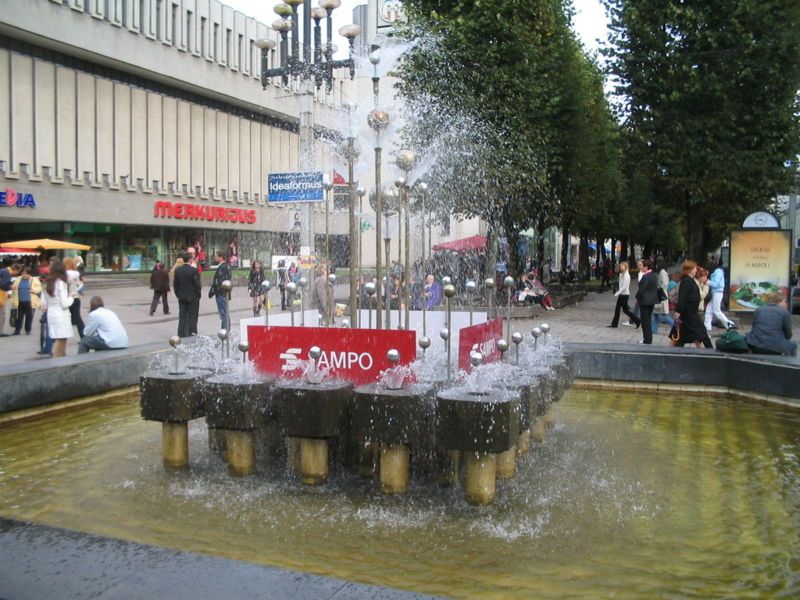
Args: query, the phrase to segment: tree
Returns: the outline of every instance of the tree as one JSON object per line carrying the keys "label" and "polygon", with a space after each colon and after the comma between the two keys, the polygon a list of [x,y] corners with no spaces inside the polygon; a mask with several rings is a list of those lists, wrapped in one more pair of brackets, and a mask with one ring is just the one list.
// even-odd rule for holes
{"label": "tree", "polygon": [[604,0],[611,19],[610,43],[605,53],[612,59],[609,71],[617,80],[625,128],[639,143],[628,148],[639,154],[625,160],[628,165],[637,165],[639,173],[628,173],[627,181],[641,184],[646,179],[659,204],[681,215],[689,256],[702,260],[748,212],[764,207],[777,192],[788,189],[792,172],[784,165],[800,151],[800,129],[797,91],[800,87],[800,4],[795,0],[635,0]]}

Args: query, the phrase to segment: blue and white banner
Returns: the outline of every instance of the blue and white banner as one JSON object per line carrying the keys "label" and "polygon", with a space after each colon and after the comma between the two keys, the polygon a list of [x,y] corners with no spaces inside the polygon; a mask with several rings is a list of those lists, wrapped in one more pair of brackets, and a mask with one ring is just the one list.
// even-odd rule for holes
{"label": "blue and white banner", "polygon": [[268,175],[268,203],[304,202],[320,202],[324,200],[323,177],[323,172],[294,172],[290,173],[274,173]]}

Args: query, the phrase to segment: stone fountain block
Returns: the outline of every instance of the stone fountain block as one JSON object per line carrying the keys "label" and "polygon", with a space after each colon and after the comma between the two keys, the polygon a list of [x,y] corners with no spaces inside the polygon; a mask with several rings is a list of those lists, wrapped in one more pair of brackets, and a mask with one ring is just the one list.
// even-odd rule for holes
{"label": "stone fountain block", "polygon": [[311,384],[297,380],[292,380],[278,383],[273,392],[273,409],[283,431],[290,437],[321,438],[336,437],[347,429],[349,415],[348,408],[352,393],[352,385],[346,382],[332,381],[316,384]]}
{"label": "stone fountain block", "polygon": [[494,391],[481,395],[473,395],[463,390],[450,389],[439,393],[436,400],[436,442],[439,447],[451,450],[461,450],[474,452],[499,453],[510,449],[516,442],[519,434],[520,410],[519,400],[502,391]]}
{"label": "stone fountain block", "polygon": [[533,408],[537,401],[534,389],[535,383],[524,380],[518,381],[511,381],[503,385],[503,389],[508,393],[513,394],[517,398],[519,405],[519,431],[525,431],[531,427],[533,420]]}
{"label": "stone fountain block", "polygon": [[202,381],[212,373],[194,370],[178,374],[155,372],[146,373],[140,377],[141,416],[146,420],[166,422],[185,422],[205,415],[205,409],[203,400]]}
{"label": "stone fountain block", "polygon": [[431,420],[435,388],[432,384],[410,384],[400,390],[393,390],[377,384],[369,384],[356,388],[353,400],[351,418],[355,434],[359,440],[389,444],[410,444],[416,446],[422,443],[423,439],[428,433]]}
{"label": "stone fountain block", "polygon": [[268,417],[271,407],[272,388],[275,382],[274,378],[259,376],[244,378],[239,373],[228,373],[207,378],[203,383],[202,388],[207,422],[210,427],[233,430],[250,431],[262,426]]}

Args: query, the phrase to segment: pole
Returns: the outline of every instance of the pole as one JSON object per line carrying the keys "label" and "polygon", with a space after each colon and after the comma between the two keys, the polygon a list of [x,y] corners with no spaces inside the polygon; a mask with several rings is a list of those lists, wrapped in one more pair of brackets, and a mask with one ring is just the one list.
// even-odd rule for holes
{"label": "pole", "polygon": [[[299,148],[299,165],[301,171],[311,171],[314,167],[313,107],[313,84],[310,78],[301,78],[300,101]],[[301,230],[300,248],[307,247],[312,255],[316,253],[315,247],[312,203],[303,203],[303,220]]]}
{"label": "pole", "polygon": [[[405,298],[405,314],[404,316],[405,330],[410,330],[410,295],[411,291],[410,276],[410,205],[409,201],[410,187],[406,185],[404,190],[405,200],[405,268],[404,274],[405,280],[404,294]],[[406,173],[406,184],[408,183],[408,173]]]}
{"label": "pole", "polygon": [[451,340],[452,336],[451,319],[451,308],[450,297],[446,296],[447,329],[449,333],[448,337],[446,341],[447,345],[447,381],[450,381],[451,375]]}
{"label": "pole", "polygon": [[[798,233],[796,229],[797,209],[797,192],[795,191],[789,195],[788,218],[788,227],[792,233],[791,236],[790,250],[791,254],[790,259],[790,266],[794,264],[796,251],[795,246],[797,239]],[[790,289],[788,301],[790,315],[793,310],[791,287]]]}
{"label": "pole", "polygon": [[330,199],[331,191],[326,189],[325,194],[325,257],[330,269],[331,260],[330,251],[330,234],[329,227],[330,205]]}
{"label": "pole", "polygon": [[[349,247],[350,260],[349,287],[349,299],[351,326],[355,328],[360,327],[359,320],[359,314],[357,304],[357,272],[354,268],[356,255],[355,246],[359,241],[356,225],[355,205],[356,197],[354,178],[354,159],[351,152],[348,162],[349,222],[349,236],[350,240]],[[352,150],[353,139],[351,137],[349,141]]]}
{"label": "pole", "polygon": [[421,282],[423,291],[422,306],[423,336],[427,336],[426,325],[426,300],[424,296],[424,288],[426,284],[427,273],[426,264],[425,227],[425,204],[426,194],[424,190],[421,195],[421,221],[422,263],[422,282]]}
{"label": "pole", "polygon": [[[391,329],[391,318],[390,299],[389,297],[391,289],[391,277],[389,261],[390,261],[390,245],[391,239],[388,237],[384,239],[385,247],[385,253],[386,289],[385,321],[385,329]],[[388,234],[388,217],[387,219],[387,236]]]}
{"label": "pole", "polygon": [[381,147],[375,147],[375,202],[376,226],[375,230],[376,242],[376,293],[377,297],[376,314],[376,324],[378,330],[382,328],[381,314],[382,308],[382,256],[381,247],[382,225],[381,221],[382,215],[381,167]]}

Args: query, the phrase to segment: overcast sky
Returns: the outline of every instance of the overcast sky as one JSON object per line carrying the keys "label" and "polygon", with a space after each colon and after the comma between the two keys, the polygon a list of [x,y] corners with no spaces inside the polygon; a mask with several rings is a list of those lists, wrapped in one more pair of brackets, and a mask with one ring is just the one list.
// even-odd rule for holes
{"label": "overcast sky", "polygon": [[[596,39],[606,39],[606,18],[600,0],[573,0],[576,9],[575,28],[587,49],[593,50],[597,48]],[[278,18],[273,11],[273,6],[279,1],[251,0],[221,0],[226,4],[268,25]],[[366,4],[365,0],[342,0],[342,6],[334,12],[335,32],[339,27],[352,21],[352,10],[356,5]],[[338,46],[344,46],[340,42]]]}

